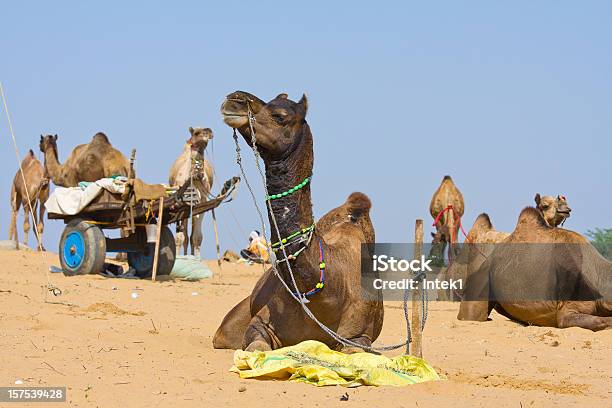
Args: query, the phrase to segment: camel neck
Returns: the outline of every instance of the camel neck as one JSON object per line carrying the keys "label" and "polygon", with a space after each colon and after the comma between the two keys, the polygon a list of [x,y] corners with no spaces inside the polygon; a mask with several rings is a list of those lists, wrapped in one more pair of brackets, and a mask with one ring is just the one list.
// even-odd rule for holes
{"label": "camel neck", "polygon": [[[297,146],[290,155],[282,159],[271,159],[265,160],[266,179],[268,188],[268,195],[273,195],[287,191],[303,182],[305,178],[312,175],[313,160],[312,137],[306,124],[304,132]],[[310,183],[291,194],[270,201],[273,213],[279,228],[280,238],[277,233],[270,213],[268,210],[271,229],[271,236],[272,242],[276,242],[303,228],[311,226],[313,221]]]}
{"label": "camel neck", "polygon": [[46,172],[50,178],[56,185],[60,186],[64,185],[64,181],[61,178],[61,164],[59,163],[58,156],[56,148],[51,147],[47,147],[44,153],[44,167]]}

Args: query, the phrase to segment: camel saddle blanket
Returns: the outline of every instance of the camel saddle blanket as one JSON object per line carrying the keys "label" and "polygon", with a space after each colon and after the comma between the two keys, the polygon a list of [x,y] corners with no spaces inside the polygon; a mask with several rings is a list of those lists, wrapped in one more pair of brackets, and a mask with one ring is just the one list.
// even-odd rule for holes
{"label": "camel saddle blanket", "polygon": [[79,183],[80,187],[57,187],[44,204],[48,213],[68,215],[74,215],[79,213],[97,197],[104,189],[113,194],[121,194],[125,191],[126,181],[125,177],[116,177],[114,178],[105,178],[89,183]]}
{"label": "camel saddle blanket", "polygon": [[258,351],[252,352],[236,350],[234,356],[234,366],[229,370],[239,374],[241,378],[258,378],[268,380],[287,380],[311,384],[319,386],[336,385],[351,387],[366,385],[381,386],[385,385],[396,386],[402,386],[441,379],[437,373],[425,360],[407,355],[390,358],[380,355],[365,353],[346,354],[329,349],[325,344],[311,339],[292,346],[270,351],[262,352]]}

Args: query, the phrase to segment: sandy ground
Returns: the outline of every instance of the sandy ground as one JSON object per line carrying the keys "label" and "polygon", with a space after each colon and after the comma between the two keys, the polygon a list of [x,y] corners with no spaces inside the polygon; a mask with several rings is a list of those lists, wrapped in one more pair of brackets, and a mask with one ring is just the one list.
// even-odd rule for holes
{"label": "sandy ground", "polygon": [[[20,380],[30,386],[67,386],[68,403],[45,404],[45,406],[98,407],[160,407],[221,406],[310,407],[342,405],[380,407],[535,407],[610,406],[612,394],[612,331],[594,333],[580,329],[555,329],[521,326],[494,313],[492,321],[484,323],[460,322],[455,319],[458,305],[446,302],[432,303],[424,336],[424,356],[446,380],[398,388],[363,387],[355,389],[332,387],[319,388],[304,384],[240,379],[230,371],[233,351],[212,349],[212,336],[226,312],[248,293],[261,272],[261,268],[224,264],[222,279],[195,283],[171,281],[160,282],[108,279],[97,276],[64,277],[60,274],[48,274],[51,283],[60,288],[64,294],[56,298],[45,290],[49,265],[58,265],[57,254],[48,253],[1,251],[0,259],[0,385],[9,386]],[[403,313],[400,302],[387,304],[384,329],[379,341],[386,343],[401,341],[404,331]],[[340,397],[347,392],[350,400],[341,403]]]}

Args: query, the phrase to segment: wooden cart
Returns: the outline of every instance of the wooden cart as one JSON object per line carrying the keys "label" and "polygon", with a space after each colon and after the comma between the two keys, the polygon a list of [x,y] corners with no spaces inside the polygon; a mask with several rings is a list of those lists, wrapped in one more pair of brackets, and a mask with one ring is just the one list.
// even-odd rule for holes
{"label": "wooden cart", "polygon": [[[60,240],[59,255],[61,265],[65,273],[71,275],[97,273],[103,270],[107,252],[126,252],[129,265],[136,270],[136,274],[142,278],[151,276],[155,249],[155,243],[147,243],[146,225],[157,225],[157,216],[159,212],[160,200],[130,203],[130,200],[122,200],[120,195],[112,194],[105,190],[95,200],[76,215],[67,215],[52,213],[47,214],[49,219],[63,219],[66,224]],[[214,209],[224,202],[229,201],[240,180],[237,176],[225,182],[220,193],[214,198],[191,205],[186,198],[187,184],[183,186],[174,194],[163,200],[162,230],[160,236],[159,245],[157,275],[168,275],[175,264],[176,250],[174,237],[168,225]],[[104,237],[102,229],[122,229],[124,237],[113,239]]]}

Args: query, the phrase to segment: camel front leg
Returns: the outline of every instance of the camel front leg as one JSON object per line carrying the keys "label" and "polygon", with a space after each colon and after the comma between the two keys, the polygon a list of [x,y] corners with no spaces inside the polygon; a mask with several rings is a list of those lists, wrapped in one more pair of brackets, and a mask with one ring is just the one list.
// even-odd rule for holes
{"label": "camel front leg", "polygon": [[185,241],[184,224],[182,224],[186,221],[182,220],[176,223],[176,234],[175,238],[176,252],[177,256],[180,253]]}
{"label": "camel front leg", "polygon": [[23,224],[24,236],[23,245],[27,247],[29,238],[30,224],[30,220],[31,206],[27,203],[24,207],[24,220]]}
{"label": "camel front leg", "polygon": [[366,349],[372,346],[372,342],[370,338],[366,335],[362,335],[354,338],[348,339],[348,340],[366,347],[366,348],[348,345],[340,345],[339,351],[345,354],[351,354],[363,352],[370,352]]}
{"label": "camel front leg", "polygon": [[273,332],[273,328],[268,324],[265,323],[263,318],[259,315],[257,315],[252,318],[250,323],[245,332],[242,345],[242,348],[247,351],[267,351],[282,347],[283,346],[274,341],[276,337]]}
{"label": "camel front leg", "polygon": [[42,239],[44,230],[44,215],[45,211],[44,202],[40,201],[39,215],[38,220],[37,226],[38,236],[37,235],[38,243],[38,249],[41,251],[45,251],[45,248],[44,248]]}
{"label": "camel front leg", "polygon": [[203,217],[200,213],[192,218],[192,231],[190,239],[192,256],[193,254],[196,258],[200,258],[200,250],[203,239],[202,228]]}

